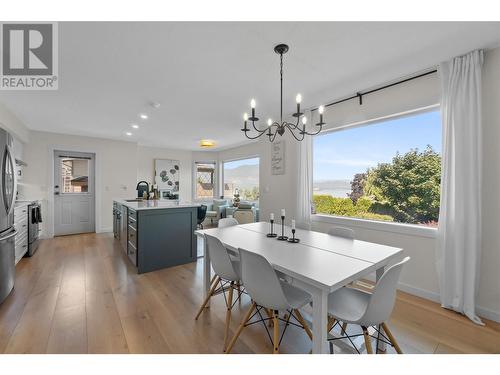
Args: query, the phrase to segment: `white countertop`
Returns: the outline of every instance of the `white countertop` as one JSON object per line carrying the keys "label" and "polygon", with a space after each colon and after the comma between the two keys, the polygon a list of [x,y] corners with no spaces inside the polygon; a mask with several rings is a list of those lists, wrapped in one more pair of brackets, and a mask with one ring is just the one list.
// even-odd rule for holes
{"label": "white countertop", "polygon": [[143,210],[158,209],[181,208],[185,208],[198,207],[200,204],[188,202],[180,202],[172,200],[173,201],[165,200],[152,200],[138,201],[128,202],[124,199],[114,199],[114,201],[125,206],[134,210]]}
{"label": "white countertop", "polygon": [[31,200],[19,199],[21,200],[16,200],[14,206],[17,207],[27,205],[34,203],[38,203],[40,201],[36,200]]}

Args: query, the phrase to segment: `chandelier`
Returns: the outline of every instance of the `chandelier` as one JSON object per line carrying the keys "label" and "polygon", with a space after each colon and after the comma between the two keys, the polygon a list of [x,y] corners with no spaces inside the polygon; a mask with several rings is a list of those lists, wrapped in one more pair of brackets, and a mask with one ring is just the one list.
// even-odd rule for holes
{"label": "chandelier", "polygon": [[[283,121],[283,56],[289,49],[288,45],[284,44],[279,44],[273,50],[280,55],[280,121],[273,121],[269,118],[267,121],[267,128],[263,129],[259,129],[255,124],[260,120],[256,115],[256,104],[255,99],[251,99],[251,117],[246,112],[243,117],[244,121],[244,128],[242,130],[248,139],[256,139],[264,135],[268,136],[270,142],[273,142],[278,133],[281,137],[285,132],[287,128],[297,141],[302,141],[306,135],[316,135],[321,131],[324,124],[323,119],[324,106],[318,107],[319,121],[316,125],[316,130],[312,132],[306,131],[307,118],[300,108],[302,98],[301,94],[297,94],[296,99],[297,106],[296,111],[292,116],[296,118],[293,122]],[[255,136],[247,134],[252,131],[248,126],[249,120],[252,124],[253,131],[258,132]]]}

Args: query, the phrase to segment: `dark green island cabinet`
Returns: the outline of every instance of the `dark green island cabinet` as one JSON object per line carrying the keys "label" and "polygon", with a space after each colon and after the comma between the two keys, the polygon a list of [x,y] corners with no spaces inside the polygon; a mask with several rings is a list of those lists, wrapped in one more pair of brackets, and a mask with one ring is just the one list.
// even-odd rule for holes
{"label": "dark green island cabinet", "polygon": [[125,253],[133,265],[137,267],[138,274],[196,261],[197,255],[195,232],[197,221],[197,204],[180,204],[176,202],[164,201],[137,201],[115,200],[113,204],[113,225],[115,238],[120,242]]}

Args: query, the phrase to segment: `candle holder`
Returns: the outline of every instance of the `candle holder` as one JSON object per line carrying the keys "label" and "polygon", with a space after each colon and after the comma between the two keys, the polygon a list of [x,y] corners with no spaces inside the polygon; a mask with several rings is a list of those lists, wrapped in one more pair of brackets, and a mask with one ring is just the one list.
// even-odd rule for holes
{"label": "candle holder", "polygon": [[285,216],[281,216],[281,220],[282,232],[281,236],[277,237],[278,240],[283,241],[287,241],[288,239],[288,237],[284,235],[284,228]]}
{"label": "candle holder", "polygon": [[273,232],[273,228],[274,220],[270,220],[270,229],[271,229],[270,233],[267,234],[267,238],[268,237],[272,238],[277,237],[277,234]]}
{"label": "candle holder", "polygon": [[294,229],[290,230],[292,231],[292,237],[290,238],[288,238],[288,242],[292,243],[296,243],[300,242],[300,239],[296,238],[295,239],[295,234],[296,230]]}

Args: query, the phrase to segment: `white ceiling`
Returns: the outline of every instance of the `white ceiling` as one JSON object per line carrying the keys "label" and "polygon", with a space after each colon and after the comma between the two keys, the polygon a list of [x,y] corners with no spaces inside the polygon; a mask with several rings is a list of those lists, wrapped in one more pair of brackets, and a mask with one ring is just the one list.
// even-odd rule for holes
{"label": "white ceiling", "polygon": [[[436,65],[441,61],[477,48],[490,48],[500,45],[500,22],[486,23],[465,22],[403,23],[386,22],[248,23],[132,23],[128,22],[82,23],[59,23],[59,91],[0,91],[0,98],[30,129],[134,141],[146,145],[192,150],[199,150],[198,141],[203,138],[215,139],[219,149],[246,142],[242,132],[242,113],[249,110],[249,101],[254,96],[257,101],[257,111],[261,118],[276,117],[279,112],[279,58],[273,51],[273,46],[283,41],[291,46],[285,58],[285,112],[290,113],[294,110],[294,99],[297,92],[302,94],[304,107],[320,104]],[[138,113],[146,113],[151,117],[146,121],[140,121]],[[162,104],[158,110],[147,104],[152,100]],[[142,127],[134,131],[130,126],[134,121]],[[125,131],[133,131],[133,137],[126,137]]]}

